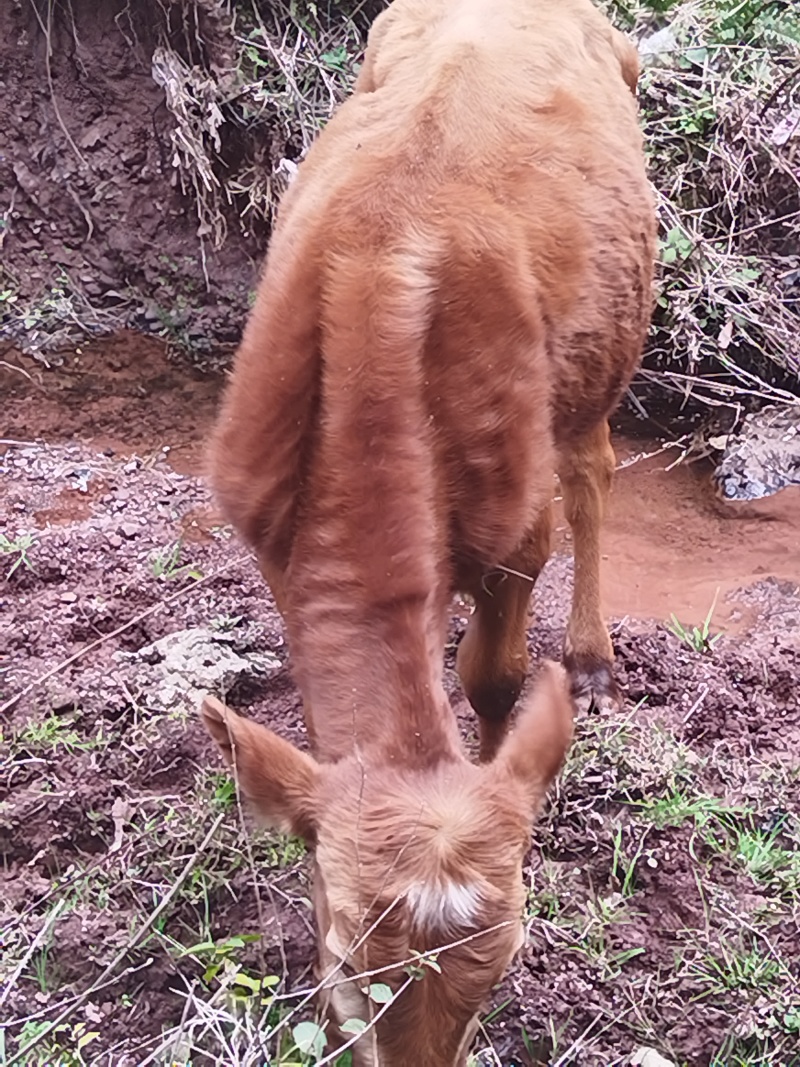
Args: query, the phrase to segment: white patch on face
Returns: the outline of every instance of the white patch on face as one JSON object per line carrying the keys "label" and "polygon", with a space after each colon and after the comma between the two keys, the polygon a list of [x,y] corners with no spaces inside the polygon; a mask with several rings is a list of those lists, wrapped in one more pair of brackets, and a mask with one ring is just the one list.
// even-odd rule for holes
{"label": "white patch on face", "polygon": [[407,891],[407,901],[415,923],[423,930],[430,933],[449,933],[456,929],[470,928],[476,925],[483,898],[480,885],[476,883],[463,884],[453,881],[427,883],[413,883]]}

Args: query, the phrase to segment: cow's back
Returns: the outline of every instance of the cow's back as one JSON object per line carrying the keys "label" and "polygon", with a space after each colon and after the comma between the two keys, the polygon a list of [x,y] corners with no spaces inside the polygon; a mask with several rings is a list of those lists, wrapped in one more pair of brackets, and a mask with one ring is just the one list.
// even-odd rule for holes
{"label": "cow's back", "polygon": [[[635,51],[586,0],[499,0],[490,13],[475,0],[396,0],[374,26],[357,93],[342,106],[311,150],[282,207],[256,311],[281,307],[281,321],[291,322],[295,303],[306,313],[308,292],[298,294],[284,262],[312,264],[318,280],[318,314],[323,316],[350,262],[361,273],[380,272],[391,258],[425,262],[433,298],[420,367],[401,389],[424,389],[425,426],[407,427],[434,449],[439,482],[437,494],[455,553],[487,561],[503,558],[550,495],[553,440],[573,434],[612,409],[635,367],[650,310],[653,221],[632,87],[636,69]],[[306,352],[328,386],[314,417],[322,421],[337,404],[336,389],[348,389],[348,348],[325,349],[325,327],[317,330],[322,345]],[[376,344],[362,370],[379,380],[389,355]],[[265,327],[250,362],[274,359]],[[272,396],[260,391],[267,426]],[[349,434],[361,433],[355,408]]]}

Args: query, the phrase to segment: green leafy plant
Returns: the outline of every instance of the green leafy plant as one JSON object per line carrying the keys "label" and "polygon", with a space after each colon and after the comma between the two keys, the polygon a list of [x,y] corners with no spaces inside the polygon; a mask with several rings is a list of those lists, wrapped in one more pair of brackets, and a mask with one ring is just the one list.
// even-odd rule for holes
{"label": "green leafy plant", "polygon": [[206,965],[202,980],[209,985],[222,973],[228,978],[235,996],[247,998],[256,995],[266,995],[269,990],[280,984],[280,978],[274,975],[255,978],[239,965],[238,960],[242,951],[247,945],[260,941],[260,934],[244,934],[230,937],[221,941],[207,940],[185,948],[182,955],[198,957]]}
{"label": "green leafy plant", "polygon": [[[45,1021],[28,1021],[23,1026],[18,1039],[19,1049],[24,1055],[24,1064],[28,1067],[83,1067],[92,1062],[92,1058],[84,1059],[84,1052],[90,1044],[100,1037],[100,1032],[89,1030],[84,1022],[78,1022],[71,1026],[65,1023],[57,1026],[40,1041],[40,1035],[44,1034],[50,1025]],[[33,1042],[37,1043],[29,1048]]]}
{"label": "green leafy plant", "polygon": [[211,783],[212,789],[211,802],[214,807],[222,809],[226,809],[232,807],[235,801],[236,795],[236,788],[234,779],[225,773],[217,772],[211,775]]}
{"label": "green leafy plant", "polygon": [[93,747],[94,742],[83,738],[73,727],[73,721],[69,718],[52,713],[43,719],[29,719],[16,736],[17,743],[27,749],[41,752],[62,747],[71,752],[87,749]]}
{"label": "green leafy plant", "polygon": [[703,953],[689,964],[688,973],[706,987],[708,993],[717,995],[736,990],[750,990],[769,992],[781,975],[781,964],[767,952],[757,947],[745,948],[735,948],[722,939],[717,954]]}
{"label": "green leafy plant", "polygon": [[689,259],[694,247],[694,242],[680,226],[674,226],[667,233],[661,243],[661,261],[666,264],[671,264]]}
{"label": "green leafy plant", "polygon": [[292,1035],[296,1048],[303,1054],[317,1060],[321,1057],[328,1042],[327,1037],[322,1026],[317,1023],[309,1021],[304,1021],[295,1025],[292,1029]]}

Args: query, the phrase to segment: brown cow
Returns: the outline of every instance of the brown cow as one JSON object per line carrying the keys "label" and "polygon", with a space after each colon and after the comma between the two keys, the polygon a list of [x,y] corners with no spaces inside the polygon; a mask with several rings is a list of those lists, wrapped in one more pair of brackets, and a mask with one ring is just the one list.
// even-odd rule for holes
{"label": "brown cow", "polygon": [[[376,1014],[353,971],[379,971],[398,996],[354,1047],[356,1065],[447,1067],[464,1062],[480,1005],[522,942],[522,865],[536,808],[561,763],[571,735],[572,711],[560,669],[550,665],[510,735],[505,728],[527,672],[526,625],[532,585],[549,555],[553,472],[558,471],[574,540],[575,582],[564,656],[576,697],[615,700],[611,646],[599,605],[599,530],[614,466],[606,422],[637,366],[650,312],[655,225],[634,101],[638,67],[635,50],[587,0],[396,0],[375,22],[355,91],[321,134],[286,196],[213,441],[212,483],[227,516],[254,549],[285,621],[315,759],[209,698],[204,705],[205,722],[261,815],[315,844],[315,900],[322,970],[334,1023]],[[463,754],[442,679],[448,607],[454,589],[472,594],[476,607],[458,654],[459,677],[479,717],[482,763],[474,766]],[[419,982],[403,969],[414,955],[454,942]]]}

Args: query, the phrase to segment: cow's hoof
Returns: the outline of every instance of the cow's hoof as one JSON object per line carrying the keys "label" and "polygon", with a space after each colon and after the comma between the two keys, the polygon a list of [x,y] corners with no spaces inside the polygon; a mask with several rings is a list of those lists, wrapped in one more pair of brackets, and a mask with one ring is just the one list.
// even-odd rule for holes
{"label": "cow's hoof", "polygon": [[570,679],[571,693],[578,713],[604,713],[618,711],[622,706],[622,697],[615,681],[611,662],[586,655],[566,653],[564,657],[564,664]]}

